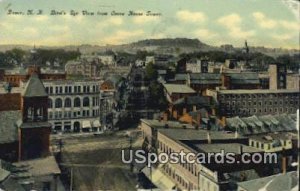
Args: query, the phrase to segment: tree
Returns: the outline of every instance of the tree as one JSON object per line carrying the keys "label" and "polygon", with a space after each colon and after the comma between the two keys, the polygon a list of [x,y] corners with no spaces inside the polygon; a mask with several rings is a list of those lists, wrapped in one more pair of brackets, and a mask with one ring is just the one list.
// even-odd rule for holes
{"label": "tree", "polygon": [[152,63],[148,63],[146,67],[146,78],[148,78],[150,80],[156,80],[158,76],[158,72],[157,71],[154,67],[154,64]]}

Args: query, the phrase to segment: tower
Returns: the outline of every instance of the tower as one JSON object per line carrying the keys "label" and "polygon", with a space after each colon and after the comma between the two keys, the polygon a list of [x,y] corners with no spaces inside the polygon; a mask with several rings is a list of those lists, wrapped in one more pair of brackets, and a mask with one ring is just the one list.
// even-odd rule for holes
{"label": "tower", "polygon": [[269,79],[270,89],[286,89],[286,79],[287,69],[286,65],[282,64],[270,64],[269,67],[269,74],[270,78]]}
{"label": "tower", "polygon": [[47,117],[48,115],[47,111],[48,105],[48,96],[42,83],[37,74],[33,74],[28,81],[24,90],[22,94],[21,99],[22,120],[18,122],[19,138],[19,160],[23,160],[41,157],[49,155],[49,148],[51,125],[48,121]]}

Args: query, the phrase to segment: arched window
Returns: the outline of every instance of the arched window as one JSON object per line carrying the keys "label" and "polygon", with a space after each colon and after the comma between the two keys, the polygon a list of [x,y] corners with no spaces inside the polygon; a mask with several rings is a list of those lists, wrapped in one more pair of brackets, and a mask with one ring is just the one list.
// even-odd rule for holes
{"label": "arched window", "polygon": [[71,99],[70,98],[66,98],[65,100],[64,107],[71,107]]}
{"label": "arched window", "polygon": [[55,108],[62,108],[62,99],[61,98],[57,98],[55,101]]}
{"label": "arched window", "polygon": [[81,107],[81,103],[80,98],[75,98],[74,101],[74,107]]}
{"label": "arched window", "polygon": [[52,99],[48,99],[48,108],[53,108],[53,103]]}
{"label": "arched window", "polygon": [[89,98],[87,97],[86,96],[83,100],[83,107],[88,107],[90,105],[89,102]]}

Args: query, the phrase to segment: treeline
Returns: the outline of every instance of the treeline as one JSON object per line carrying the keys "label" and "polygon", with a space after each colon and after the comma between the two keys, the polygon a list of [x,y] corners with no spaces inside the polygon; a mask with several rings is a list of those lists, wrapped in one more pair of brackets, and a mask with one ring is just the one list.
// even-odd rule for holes
{"label": "treeline", "polygon": [[5,52],[0,52],[0,67],[12,67],[17,66],[22,64],[25,65],[37,64],[38,65],[43,66],[48,62],[52,63],[56,62],[63,65],[64,64],[68,61],[71,60],[78,58],[81,55],[79,51],[66,51],[62,49],[51,49],[53,50],[45,49],[37,49],[35,52],[25,51],[24,50],[15,48],[16,49],[9,50]]}
{"label": "treeline", "polygon": [[4,52],[0,52],[0,67],[12,67],[19,64],[24,62],[25,61],[27,56],[28,56],[29,52],[27,52],[21,49],[14,49]]}
{"label": "treeline", "polygon": [[[66,51],[62,49],[55,49],[51,50],[45,49],[37,49],[35,55],[30,59],[36,59],[36,64],[40,65],[44,65],[48,62],[52,63],[56,62],[60,64],[65,64],[67,61],[77,59],[82,54],[78,51]],[[36,58],[33,58],[34,57]]]}

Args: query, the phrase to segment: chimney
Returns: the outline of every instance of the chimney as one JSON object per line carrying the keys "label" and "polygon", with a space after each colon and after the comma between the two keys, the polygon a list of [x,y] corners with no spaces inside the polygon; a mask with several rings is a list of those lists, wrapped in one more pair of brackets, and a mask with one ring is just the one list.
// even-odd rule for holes
{"label": "chimney", "polygon": [[239,152],[242,156],[243,152],[243,145],[240,145],[239,150]]}
{"label": "chimney", "polygon": [[173,113],[173,118],[178,119],[178,115],[177,110],[174,110]]}
{"label": "chimney", "polygon": [[211,138],[210,133],[211,132],[207,131],[207,138],[208,144],[211,144]]}
{"label": "chimney", "polygon": [[197,110],[197,109],[196,105],[193,105],[193,112],[196,112]]}
{"label": "chimney", "polygon": [[183,115],[187,113],[187,110],[184,106],[183,111]]}
{"label": "chimney", "polygon": [[285,174],[286,174],[286,156],[282,156],[282,173]]}
{"label": "chimney", "polygon": [[166,122],[168,121],[168,113],[166,112],[164,112],[163,117],[163,121]]}
{"label": "chimney", "polygon": [[236,140],[238,137],[238,133],[236,128],[235,135]]}
{"label": "chimney", "polygon": [[216,109],[214,108],[212,108],[212,115],[214,115],[215,117],[216,113]]}
{"label": "chimney", "polygon": [[197,126],[200,127],[201,123],[201,112],[199,110],[197,113]]}

